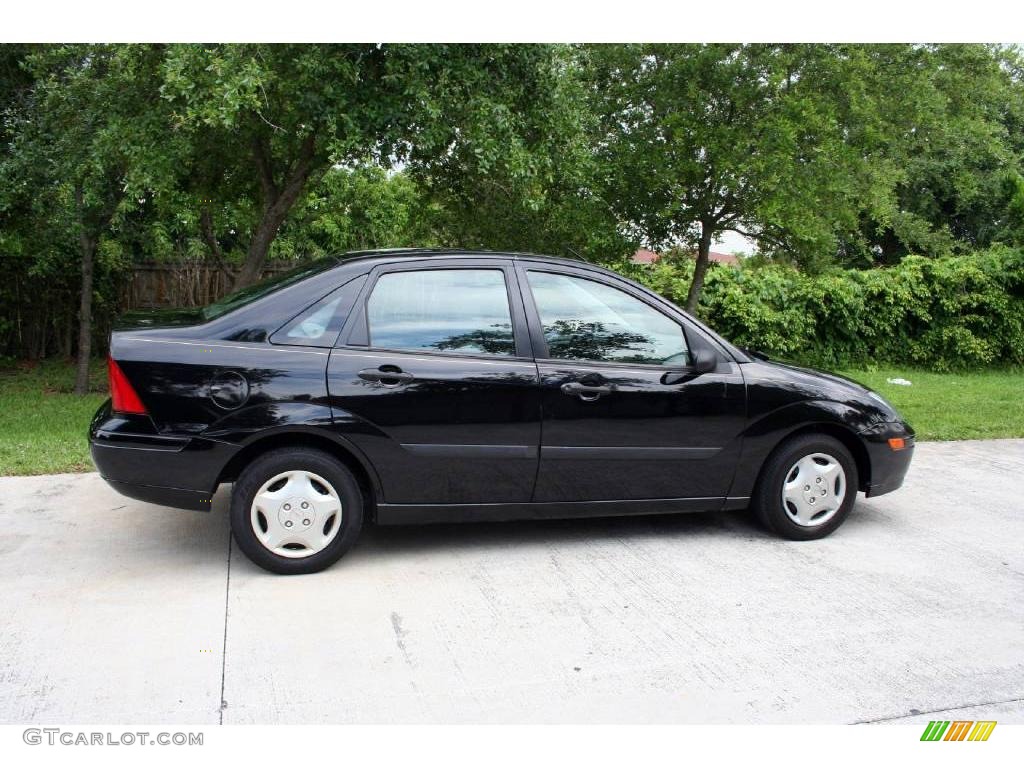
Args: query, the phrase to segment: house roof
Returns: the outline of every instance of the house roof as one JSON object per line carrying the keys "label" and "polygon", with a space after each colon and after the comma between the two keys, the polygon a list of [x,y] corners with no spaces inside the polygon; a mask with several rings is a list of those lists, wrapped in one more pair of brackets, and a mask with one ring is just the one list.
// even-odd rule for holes
{"label": "house roof", "polygon": [[[632,262],[637,263],[650,264],[659,260],[660,255],[655,252],[648,249],[640,248],[632,255]],[[711,251],[709,254],[709,261],[712,262],[734,265],[738,265],[739,261],[738,257],[732,254]]]}
{"label": "house roof", "polygon": [[659,255],[655,252],[644,248],[640,248],[632,255],[632,261],[636,263],[653,263],[659,259]]}
{"label": "house roof", "polygon": [[735,255],[712,251],[709,254],[709,261],[726,264],[735,265],[739,265],[739,258]]}

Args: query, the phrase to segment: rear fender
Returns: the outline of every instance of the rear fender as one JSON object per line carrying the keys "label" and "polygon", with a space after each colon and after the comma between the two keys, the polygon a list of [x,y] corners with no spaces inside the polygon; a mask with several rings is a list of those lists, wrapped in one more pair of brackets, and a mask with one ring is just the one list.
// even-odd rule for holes
{"label": "rear fender", "polygon": [[202,434],[203,438],[231,444],[237,447],[235,455],[264,443],[279,443],[286,438],[292,443],[305,434],[314,442],[326,440],[354,458],[363,470],[377,498],[382,498],[381,484],[375,469],[364,453],[350,436],[357,432],[363,434],[383,434],[376,427],[346,412],[341,413],[342,419],[327,404],[314,402],[286,402],[282,403],[265,403],[241,409],[226,416]]}

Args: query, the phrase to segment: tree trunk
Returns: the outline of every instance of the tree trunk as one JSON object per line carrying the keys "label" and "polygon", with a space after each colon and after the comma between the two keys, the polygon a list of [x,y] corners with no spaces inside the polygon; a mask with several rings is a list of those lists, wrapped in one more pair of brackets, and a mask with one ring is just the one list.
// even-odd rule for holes
{"label": "tree trunk", "polygon": [[75,394],[82,395],[88,393],[89,377],[89,368],[91,352],[93,280],[93,270],[96,245],[95,239],[83,232],[80,236],[80,245],[82,253],[82,263],[81,272],[82,280],[79,315],[79,330],[77,368],[74,390]]}
{"label": "tree trunk", "polygon": [[271,245],[283,221],[283,216],[279,221],[265,213],[253,235],[246,255],[246,259],[236,277],[234,284],[235,289],[241,288],[251,285],[257,281],[264,265]]}
{"label": "tree trunk", "polygon": [[316,149],[316,136],[311,133],[306,136],[301,145],[298,156],[285,175],[283,186],[278,186],[265,145],[258,138],[253,145],[254,158],[260,179],[263,201],[263,212],[254,232],[248,248],[245,261],[235,279],[234,287],[238,289],[255,283],[258,279],[266,260],[272,243],[290,211],[304,190],[315,165]]}
{"label": "tree trunk", "polygon": [[77,354],[77,367],[74,392],[80,395],[87,394],[89,383],[89,367],[92,349],[93,280],[95,257],[100,236],[109,227],[123,194],[121,183],[124,174],[115,177],[111,184],[112,193],[108,195],[107,203],[98,210],[89,210],[85,203],[83,186],[81,182],[76,185],[74,193],[78,223],[78,234],[82,260],[81,267],[81,288],[79,314],[79,334]]}
{"label": "tree trunk", "polygon": [[709,256],[712,237],[712,229],[706,223],[702,223],[701,233],[698,245],[694,275],[688,293],[685,309],[691,314],[695,314],[703,287],[705,276],[709,262]]}

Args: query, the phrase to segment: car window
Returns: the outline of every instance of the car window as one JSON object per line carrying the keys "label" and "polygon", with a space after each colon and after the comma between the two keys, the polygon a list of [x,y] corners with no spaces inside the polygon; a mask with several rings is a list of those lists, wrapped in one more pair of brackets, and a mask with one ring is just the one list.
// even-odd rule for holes
{"label": "car window", "polygon": [[497,269],[441,269],[387,273],[379,278],[368,301],[367,310],[371,346],[388,349],[425,350],[455,353],[515,355],[515,345],[504,271]]}
{"label": "car window", "polygon": [[199,310],[204,320],[213,320],[264,297],[275,291],[324,271],[338,264],[337,258],[325,257],[305,264],[279,275],[265,279],[253,285],[231,293]]}
{"label": "car window", "polygon": [[644,302],[619,289],[591,280],[568,275],[530,270],[528,277],[549,350],[549,358],[663,365],[688,365],[689,356],[684,334],[680,325]]}
{"label": "car window", "polygon": [[365,280],[365,275],[352,280],[308,308],[294,318],[271,337],[272,343],[323,347],[333,347]]}

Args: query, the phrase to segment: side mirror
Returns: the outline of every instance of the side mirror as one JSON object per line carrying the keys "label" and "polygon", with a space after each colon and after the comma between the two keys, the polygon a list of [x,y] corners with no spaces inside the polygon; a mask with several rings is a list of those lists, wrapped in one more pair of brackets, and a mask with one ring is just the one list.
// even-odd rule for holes
{"label": "side mirror", "polygon": [[697,347],[692,352],[692,369],[698,374],[707,373],[713,371],[717,368],[718,360],[718,355],[714,350],[704,347]]}
{"label": "side mirror", "polygon": [[717,368],[719,357],[715,350],[705,347],[698,347],[691,350],[691,364],[685,369],[666,372],[661,379],[661,383],[665,385],[672,385],[685,383],[705,373],[712,372]]}

